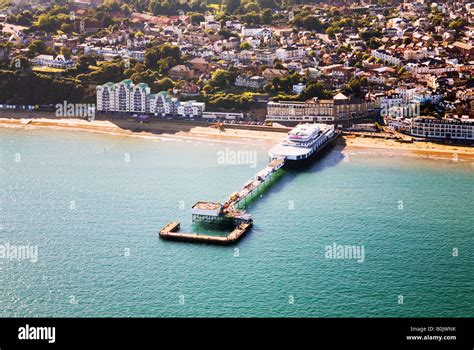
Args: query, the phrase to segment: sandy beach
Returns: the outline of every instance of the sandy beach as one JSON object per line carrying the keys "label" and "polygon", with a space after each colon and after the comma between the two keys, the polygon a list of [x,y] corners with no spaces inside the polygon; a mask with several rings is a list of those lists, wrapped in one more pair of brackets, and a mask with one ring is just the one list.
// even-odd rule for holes
{"label": "sandy beach", "polygon": [[154,121],[143,123],[131,119],[115,120],[99,120],[89,121],[82,119],[62,118],[64,119],[42,118],[0,118],[0,127],[30,130],[38,128],[47,128],[51,129],[90,132],[119,136],[147,138],[172,138],[191,139],[234,142],[239,143],[245,142],[251,145],[272,145],[282,140],[286,135],[286,133],[226,128],[228,129],[222,130],[202,124],[176,121]]}
{"label": "sandy beach", "polygon": [[454,145],[447,145],[430,142],[423,142],[403,143],[392,140],[356,137],[344,137],[345,149],[350,150],[357,150],[372,151],[381,154],[389,155],[393,153],[403,155],[434,159],[445,159],[474,161],[474,147]]}
{"label": "sandy beach", "polygon": [[[64,118],[0,118],[0,127],[30,130],[41,128],[99,133],[118,136],[149,138],[175,138],[217,142],[232,142],[265,147],[270,147],[285,138],[286,132],[265,131],[227,128],[222,130],[202,124],[176,121],[153,121],[145,123],[140,123],[132,119],[95,120],[90,122],[82,119]],[[348,136],[340,139],[338,143],[344,145],[343,152],[356,151],[372,152],[383,155],[399,154],[408,156],[435,159],[450,159],[474,161],[474,147],[445,145],[429,142],[402,143],[392,140]]]}

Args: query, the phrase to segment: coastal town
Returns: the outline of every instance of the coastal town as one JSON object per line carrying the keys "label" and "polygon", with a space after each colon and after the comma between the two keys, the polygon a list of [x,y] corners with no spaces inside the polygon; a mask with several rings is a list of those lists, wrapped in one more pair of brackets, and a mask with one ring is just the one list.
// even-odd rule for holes
{"label": "coastal town", "polygon": [[184,120],[260,126],[293,126],[299,123],[334,123],[344,130],[391,133],[401,140],[407,135],[417,139],[442,140],[472,144],[474,136],[474,1],[315,1],[302,4],[269,0],[232,0],[183,3],[175,1],[108,1],[92,0],[27,2],[15,0],[3,2],[0,8],[0,110],[13,114],[19,110],[34,116],[37,111],[54,112],[56,104],[89,104],[95,106],[95,116],[110,118],[135,118],[141,122],[156,119]]}
{"label": "coastal town", "polygon": [[[154,342],[163,325],[149,323],[160,317],[177,329],[167,318],[260,318],[320,319],[323,326],[314,323],[324,338],[347,339],[351,346],[388,343],[404,349],[445,345],[448,350],[471,344],[467,324],[474,316],[473,290],[474,100],[474,0],[0,0],[0,321],[1,325],[0,350],[56,343],[62,349],[69,342],[119,338],[122,346],[128,335],[133,344],[150,336]],[[102,325],[78,328],[77,320],[121,319],[109,334]],[[141,321],[136,332],[129,325],[135,318],[148,321],[149,332]]]}

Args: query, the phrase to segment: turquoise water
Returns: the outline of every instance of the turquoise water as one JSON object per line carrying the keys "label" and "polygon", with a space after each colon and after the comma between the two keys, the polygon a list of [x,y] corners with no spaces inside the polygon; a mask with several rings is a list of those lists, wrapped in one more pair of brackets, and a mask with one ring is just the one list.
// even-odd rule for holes
{"label": "turquoise water", "polygon": [[[376,155],[353,151],[344,162],[340,145],[305,172],[286,171],[283,177],[248,208],[255,221],[254,229],[237,245],[229,248],[161,241],[157,235],[158,229],[171,220],[180,220],[184,231],[191,229],[190,206],[198,200],[222,201],[267,163],[266,148],[226,143],[126,138],[75,132],[0,130],[1,150],[1,196],[0,245],[34,245],[38,247],[38,262],[0,260],[0,317],[29,316],[222,316],[409,317],[474,316],[474,221],[473,217],[474,167],[472,163]],[[225,149],[257,151],[258,166],[217,164],[217,152]],[[326,259],[324,247],[334,244],[364,246],[364,261],[360,263],[353,259]]]}

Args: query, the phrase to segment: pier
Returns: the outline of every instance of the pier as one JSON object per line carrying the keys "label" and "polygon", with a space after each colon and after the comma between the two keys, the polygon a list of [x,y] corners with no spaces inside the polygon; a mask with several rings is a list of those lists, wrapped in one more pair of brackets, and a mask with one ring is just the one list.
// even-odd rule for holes
{"label": "pier", "polygon": [[205,235],[190,233],[179,233],[180,222],[170,222],[159,231],[159,236],[164,239],[187,242],[225,245],[234,243],[241,239],[251,227],[253,223],[252,217],[245,210],[239,209],[239,206],[243,206],[252,198],[264,187],[284,164],[285,159],[272,159],[268,165],[257,173],[254,178],[244,183],[240,190],[232,193],[227,200],[222,203],[200,201],[194,204],[191,211],[193,222],[222,225],[223,224],[230,224],[236,226],[227,236]]}
{"label": "pier", "polygon": [[245,233],[249,230],[252,225],[252,221],[240,224],[226,236],[206,235],[197,234],[193,233],[179,233],[175,231],[179,229],[179,223],[175,222],[172,222],[166,225],[160,232],[160,237],[167,240],[171,240],[184,242],[199,243],[204,243],[218,245],[229,245],[234,243],[244,236]]}

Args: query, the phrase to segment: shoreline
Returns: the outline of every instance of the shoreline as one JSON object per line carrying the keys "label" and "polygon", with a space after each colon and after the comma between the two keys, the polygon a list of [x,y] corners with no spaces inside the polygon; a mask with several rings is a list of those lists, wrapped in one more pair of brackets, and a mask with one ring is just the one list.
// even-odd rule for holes
{"label": "shoreline", "polygon": [[411,143],[402,143],[392,140],[376,139],[359,137],[351,138],[344,137],[345,148],[348,150],[363,150],[375,153],[392,155],[392,153],[399,155],[430,159],[436,159],[460,161],[474,161],[474,147],[454,145],[447,145],[439,144],[427,141],[422,141]]}
{"label": "shoreline", "polygon": [[166,139],[175,139],[199,141],[236,143],[241,144],[245,140],[249,145],[262,146],[270,146],[282,140],[287,133],[264,131],[260,131],[240,129],[228,129],[222,131],[212,127],[177,121],[153,121],[141,124],[135,120],[95,120],[90,122],[83,119],[63,118],[0,118],[0,128],[21,129],[27,130],[42,129],[78,131],[103,134],[114,136],[120,136],[141,138],[161,140]]}
{"label": "shoreline", "polygon": [[[177,121],[153,121],[141,124],[134,120],[95,120],[91,122],[82,119],[66,118],[2,118],[0,120],[0,128],[5,128],[31,130],[43,128],[47,129],[89,132],[118,136],[134,137],[161,140],[166,139],[176,139],[211,142],[225,142],[270,147],[286,138],[286,133],[275,131],[262,131],[228,128],[223,131],[212,127]],[[450,160],[455,159],[470,161],[474,161],[474,147],[446,145],[429,142],[400,143],[393,140],[389,140],[358,137],[343,137],[336,144],[344,146],[344,151],[365,150],[379,154],[395,154],[421,158]]]}

